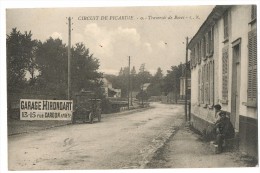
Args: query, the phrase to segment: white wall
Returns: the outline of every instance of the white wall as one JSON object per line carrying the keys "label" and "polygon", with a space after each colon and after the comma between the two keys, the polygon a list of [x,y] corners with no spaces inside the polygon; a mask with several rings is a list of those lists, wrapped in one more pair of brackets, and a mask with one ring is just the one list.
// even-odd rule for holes
{"label": "white wall", "polygon": [[[250,31],[250,27],[249,23],[251,20],[251,5],[245,6],[235,6],[230,9],[230,23],[231,21],[229,36],[229,41],[225,44],[223,43],[224,39],[223,18],[219,19],[215,24],[214,37],[214,64],[215,62],[214,86],[215,90],[214,94],[214,103],[216,104],[220,103],[222,106],[222,109],[226,111],[231,112],[231,97],[232,93],[231,89],[232,85],[232,62],[233,58],[232,51],[232,42],[241,37],[241,75],[240,98],[239,115],[248,116],[248,117],[257,118],[257,108],[250,108],[242,104],[243,102],[247,102],[247,97],[248,61],[248,32]],[[213,119],[209,116],[214,116],[214,111],[210,109],[199,106],[198,105],[198,66],[202,66],[204,63],[202,59],[201,65],[197,65],[196,67],[191,70],[191,112],[197,116],[206,120]],[[229,46],[229,66],[228,97],[228,104],[222,104],[220,102],[222,99],[222,48],[228,44]]]}

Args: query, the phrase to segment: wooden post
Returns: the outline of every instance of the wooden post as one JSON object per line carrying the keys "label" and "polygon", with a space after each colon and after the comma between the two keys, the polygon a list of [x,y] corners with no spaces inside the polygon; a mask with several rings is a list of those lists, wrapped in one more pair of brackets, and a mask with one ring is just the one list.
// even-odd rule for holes
{"label": "wooden post", "polygon": [[70,59],[71,61],[71,17],[69,17],[68,20],[68,100],[72,99],[71,98],[71,92],[70,94],[71,90],[71,72],[70,68],[71,64]]}
{"label": "wooden post", "polygon": [[188,86],[187,84],[188,80],[187,79],[188,75],[187,77],[188,67],[188,39],[190,38],[186,37],[186,59],[185,63],[186,61],[185,68],[185,118],[186,122],[188,118],[187,115],[187,91],[188,87],[186,86]]}

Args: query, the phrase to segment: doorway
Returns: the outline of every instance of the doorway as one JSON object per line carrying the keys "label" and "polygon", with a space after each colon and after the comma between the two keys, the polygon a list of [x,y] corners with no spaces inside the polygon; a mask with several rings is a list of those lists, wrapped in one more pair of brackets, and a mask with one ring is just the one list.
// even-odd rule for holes
{"label": "doorway", "polygon": [[230,119],[235,129],[239,130],[239,117],[240,99],[240,94],[241,76],[241,43],[240,38],[239,40],[234,43],[233,42],[232,49],[233,53],[232,62],[232,84],[231,88],[232,92],[231,101],[231,115]]}

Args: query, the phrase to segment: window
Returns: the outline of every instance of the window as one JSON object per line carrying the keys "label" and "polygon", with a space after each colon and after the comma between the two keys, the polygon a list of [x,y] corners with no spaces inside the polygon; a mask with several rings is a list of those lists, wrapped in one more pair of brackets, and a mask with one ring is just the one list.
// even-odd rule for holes
{"label": "window", "polygon": [[205,97],[204,102],[207,104],[209,104],[209,68],[208,64],[203,65],[205,66],[205,82],[204,93],[205,91],[204,96]]}
{"label": "window", "polygon": [[214,62],[213,60],[208,63],[203,65],[202,68],[203,69],[199,69],[198,74],[198,103],[210,105],[210,104],[213,105],[214,103]]}
{"label": "window", "polygon": [[204,35],[202,42],[202,54],[203,60],[206,60],[206,38]]}
{"label": "window", "polygon": [[192,50],[190,53],[190,69],[194,68],[193,67],[193,63]]}
{"label": "window", "polygon": [[198,75],[198,103],[201,103],[201,99],[200,101],[201,95],[201,71],[199,68]]}
{"label": "window", "polygon": [[228,100],[228,46],[227,46],[223,48],[222,53],[222,99],[224,100]]}
{"label": "window", "polygon": [[196,66],[197,60],[197,55],[196,48],[196,44],[194,48],[193,47],[193,52],[194,62],[194,66]]}
{"label": "window", "polygon": [[192,67],[195,67],[195,56],[194,52],[195,54],[195,49],[193,48],[190,54],[192,62]]}
{"label": "window", "polygon": [[212,27],[206,34],[205,36],[206,40],[206,56],[208,56],[208,57],[213,55],[214,49],[214,32],[213,34],[214,30],[214,27]]}
{"label": "window", "polygon": [[214,51],[214,25],[211,29],[210,34],[210,55],[212,55]]}
{"label": "window", "polygon": [[257,33],[256,28],[248,33],[248,91],[247,98],[248,102],[256,102],[257,98]]}
{"label": "window", "polygon": [[229,35],[229,26],[228,28],[229,22],[228,17],[228,13],[227,11],[224,15],[224,39],[228,39]]}
{"label": "window", "polygon": [[211,29],[208,33],[208,53],[207,51],[208,56],[211,55],[211,35],[212,37],[211,33]]}
{"label": "window", "polygon": [[252,5],[251,8],[251,20],[252,20],[256,19],[257,15],[257,6],[256,5]]}
{"label": "window", "polygon": [[210,64],[210,79],[209,77],[210,81],[210,104],[213,105],[214,105],[214,61],[211,61]]}
{"label": "window", "polygon": [[201,95],[200,99],[202,104],[204,103],[204,79],[205,69],[203,65],[201,73],[201,90],[200,91]]}
{"label": "window", "polygon": [[199,47],[200,43],[199,41],[196,45],[196,55],[197,59],[196,57],[197,64],[199,64],[200,54],[200,48],[199,50],[200,45]]}
{"label": "window", "polygon": [[202,41],[199,41],[198,46],[198,64],[201,64],[201,59],[202,53],[201,49]]}
{"label": "window", "polygon": [[207,32],[205,36],[206,40],[206,56],[209,56],[209,34]]}

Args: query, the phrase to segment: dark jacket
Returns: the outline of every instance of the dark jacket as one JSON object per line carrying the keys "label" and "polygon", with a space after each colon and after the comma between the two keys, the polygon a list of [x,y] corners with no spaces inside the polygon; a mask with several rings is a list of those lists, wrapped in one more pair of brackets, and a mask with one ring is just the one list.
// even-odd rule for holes
{"label": "dark jacket", "polygon": [[225,117],[222,117],[216,122],[215,127],[217,129],[217,133],[222,134],[226,139],[233,138],[234,138],[235,134],[234,128],[228,117],[224,116]]}

